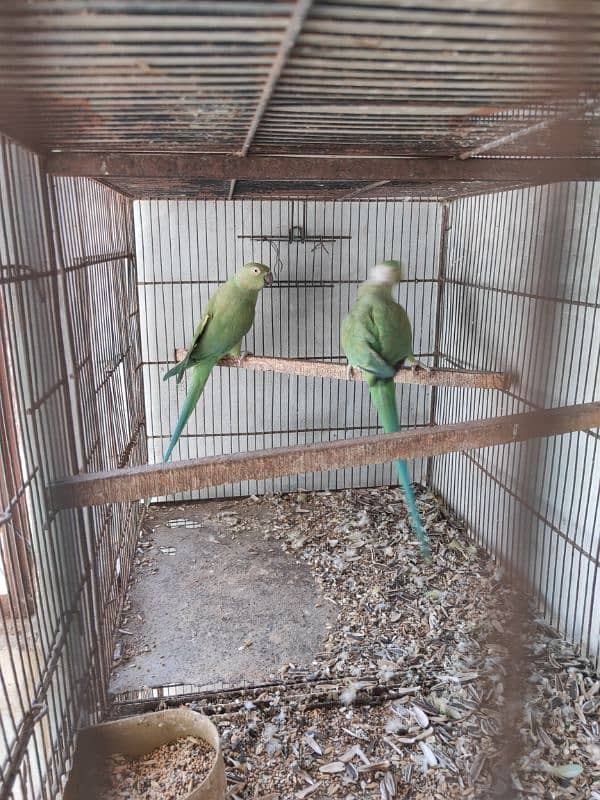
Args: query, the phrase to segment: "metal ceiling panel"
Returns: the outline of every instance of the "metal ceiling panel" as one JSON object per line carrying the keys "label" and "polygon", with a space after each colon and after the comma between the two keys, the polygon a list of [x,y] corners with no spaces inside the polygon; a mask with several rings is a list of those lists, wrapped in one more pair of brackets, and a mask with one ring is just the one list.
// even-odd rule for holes
{"label": "metal ceiling panel", "polygon": [[[0,130],[39,151],[149,153],[224,153],[289,155],[454,157],[495,156],[600,156],[600,3],[589,0],[443,0],[284,0],[272,3],[241,0],[218,4],[204,0],[127,0],[30,0],[26,3],[7,0],[0,8]],[[236,196],[241,187],[196,180],[149,180],[140,176],[121,188],[137,196]],[[274,175],[265,175],[267,192],[280,191]],[[369,191],[367,182],[346,189]]]}
{"label": "metal ceiling panel", "polygon": [[231,152],[241,147],[293,7],[293,2],[237,2],[217,4],[203,0],[164,3],[133,0],[127,2],[60,0],[52,3],[37,0],[24,4],[3,5],[0,11],[1,44],[0,49],[0,129],[40,150],[114,148],[122,150],[157,149]]}

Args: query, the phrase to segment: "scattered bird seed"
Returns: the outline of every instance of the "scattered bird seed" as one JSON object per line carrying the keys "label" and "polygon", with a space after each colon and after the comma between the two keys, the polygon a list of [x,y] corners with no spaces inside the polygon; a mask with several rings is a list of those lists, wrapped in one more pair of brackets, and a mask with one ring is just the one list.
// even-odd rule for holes
{"label": "scattered bird seed", "polygon": [[[407,521],[402,492],[395,488],[359,489],[336,492],[301,492],[228,502],[227,536],[243,533],[265,536],[310,567],[324,602],[336,607],[339,617],[324,633],[321,651],[306,664],[285,665],[272,685],[211,694],[199,703],[220,728],[232,800],[327,798],[349,799],[409,797],[413,800],[477,800],[489,794],[502,747],[502,718],[508,661],[509,610],[514,593],[488,555],[474,546],[461,522],[431,492],[415,488],[433,551],[432,562],[423,562]],[[590,663],[532,611],[525,642],[530,663],[524,711],[513,735],[520,737],[524,754],[507,781],[507,793],[519,800],[600,800],[600,679]]]}
{"label": "scattered bird seed", "polygon": [[338,773],[345,772],[346,766],[343,761],[335,761],[330,763],[323,765],[319,767],[319,772],[329,774],[334,774]]}

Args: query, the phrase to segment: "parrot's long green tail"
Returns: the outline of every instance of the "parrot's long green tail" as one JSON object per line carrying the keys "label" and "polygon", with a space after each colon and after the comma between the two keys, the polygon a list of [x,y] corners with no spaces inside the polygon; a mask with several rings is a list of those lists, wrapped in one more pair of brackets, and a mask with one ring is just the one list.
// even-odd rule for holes
{"label": "parrot's long green tail", "polygon": [[[401,431],[397,409],[394,381],[389,380],[380,380],[369,387],[372,400],[377,410],[380,422],[385,432],[390,433]],[[403,488],[407,505],[412,519],[414,532],[419,542],[423,555],[427,560],[431,560],[431,552],[426,533],[421,522],[410,480],[406,461],[394,461],[400,483]]]}
{"label": "parrot's long green tail", "polygon": [[171,439],[163,458],[163,462],[167,462],[184,428],[196,405],[201,395],[208,378],[214,365],[215,361],[204,361],[191,368],[191,376],[189,380],[188,392],[186,398]]}

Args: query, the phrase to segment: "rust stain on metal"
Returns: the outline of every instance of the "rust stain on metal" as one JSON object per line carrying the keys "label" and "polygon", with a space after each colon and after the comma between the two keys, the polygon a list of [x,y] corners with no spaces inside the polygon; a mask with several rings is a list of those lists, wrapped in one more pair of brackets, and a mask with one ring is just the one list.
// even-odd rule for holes
{"label": "rust stain on metal", "polygon": [[[90,0],[86,14],[74,13],[70,0],[55,0],[50,14],[45,0],[31,0],[26,4],[5,3],[0,85],[18,99],[5,96],[0,106],[0,127],[22,141],[34,142],[39,150],[87,151],[236,152],[331,155],[416,155],[449,157],[478,149],[487,142],[500,141],[517,127],[543,122],[547,105],[578,97],[579,89],[590,95],[599,90],[595,35],[600,19],[598,3],[558,3],[546,14],[533,14],[527,3],[501,3],[492,15],[473,15],[472,2],[454,2],[451,10],[407,4],[399,8],[351,0],[346,3],[312,3],[308,0],[270,4],[246,2],[241,13],[231,13],[226,4],[214,4],[209,14],[194,14],[180,4],[165,4],[159,15],[153,6],[100,14],[99,3]],[[557,156],[560,143],[542,138],[520,143],[518,155]],[[584,155],[600,155],[600,135],[590,119]],[[162,191],[172,191],[183,176],[161,175]],[[576,52],[565,51],[565,40],[579,26]],[[516,151],[511,143],[501,145],[503,153]]]}
{"label": "rust stain on metal", "polygon": [[[249,480],[260,480],[282,476],[384,463],[399,459],[411,459],[502,444],[600,427],[600,402],[474,421],[360,438],[287,447],[165,464],[135,467],[75,476],[53,484],[48,488],[55,509],[79,507],[159,496]],[[514,437],[514,426],[518,425],[518,437]]]}
{"label": "rust stain on metal", "polygon": [[390,180],[427,181],[483,180],[552,181],[600,178],[600,159],[587,158],[473,159],[463,161],[449,158],[335,157],[239,156],[219,154],[112,153],[108,152],[88,153],[61,152],[48,154],[48,169],[51,174],[94,177],[103,176],[110,178],[137,177],[177,180],[197,177],[214,180],[248,179],[253,180],[350,180],[369,181]]}

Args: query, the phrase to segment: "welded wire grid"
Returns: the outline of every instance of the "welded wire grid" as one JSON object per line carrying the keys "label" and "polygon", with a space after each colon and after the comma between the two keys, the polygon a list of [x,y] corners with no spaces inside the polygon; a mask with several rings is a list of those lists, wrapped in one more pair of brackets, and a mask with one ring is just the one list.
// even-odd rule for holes
{"label": "welded wire grid", "polygon": [[[146,455],[138,305],[131,202],[106,186],[84,179],[63,178],[51,180],[53,222],[58,233],[57,246],[64,269],[64,289],[67,314],[65,330],[66,348],[74,375],[72,403],[77,464],[80,471],[102,470],[144,463]],[[102,687],[106,684],[112,660],[112,638],[126,587],[137,539],[140,505],[136,503],[121,503],[83,510],[83,523],[90,553],[90,572],[96,623],[99,627]]]}
{"label": "welded wire grid", "polygon": [[[431,203],[387,202],[345,202],[285,201],[140,201],[134,205],[150,462],[160,462],[183,403],[187,386],[161,380],[174,361],[175,349],[186,346],[212,292],[245,262],[257,260],[273,266],[275,283],[260,294],[254,326],[246,338],[245,349],[259,355],[343,361],[339,335],[340,325],[370,267],[383,258],[402,258],[406,279],[399,288],[399,298],[413,320],[415,353],[426,362],[432,358],[437,307],[440,228],[439,206]],[[369,435],[380,430],[365,384],[216,367],[172,457],[176,460]],[[396,482],[390,465],[374,466],[238,484],[179,495],[186,498],[223,497],[297,488],[332,489],[363,485],[372,486]],[[429,425],[431,413],[431,387],[404,385],[397,390],[403,426]],[[307,241],[289,241],[289,230],[301,226]],[[425,480],[425,461],[413,463],[415,480]]]}
{"label": "welded wire grid", "polygon": [[[253,153],[403,154],[454,156],[516,129],[512,111],[526,106],[540,110],[571,94],[574,84],[598,92],[598,3],[497,0],[492,4],[473,0],[372,2],[361,0],[314,0],[259,122],[252,144]],[[107,0],[30,0],[26,3],[8,2],[0,6],[0,29],[5,31],[0,54],[0,129],[41,149],[148,151],[164,148],[174,151],[236,152],[244,146],[259,102],[296,7],[296,3],[238,0],[220,4],[206,0],[166,3],[156,0],[130,0],[125,4]],[[512,144],[508,152],[548,153],[544,139],[524,145]],[[588,149],[597,153],[600,141],[597,122],[589,121]],[[572,50],[565,40],[576,32],[578,40]]]}
{"label": "welded wire grid", "polygon": [[[106,188],[82,180],[77,185],[63,179],[47,183],[37,157],[0,138],[0,446],[3,468],[0,474],[0,610],[0,759],[2,799],[57,796],[71,755],[76,727],[97,718],[104,703],[106,678],[112,655],[112,626],[118,617],[137,535],[138,505],[105,507],[89,514],[75,510],[56,513],[46,504],[45,487],[52,480],[85,467],[115,466],[127,451],[133,464],[141,459],[143,437],[127,447],[139,418],[140,378],[133,260],[105,262],[105,258],[131,245],[130,207]],[[118,352],[130,352],[117,369]]]}
{"label": "welded wire grid", "polygon": [[[453,201],[446,212],[448,226],[443,271],[439,365],[486,370],[506,369],[516,376],[512,388],[504,392],[439,388],[434,420],[441,424],[598,400],[600,353],[599,321],[600,297],[600,185],[582,182],[560,184]],[[597,660],[600,646],[599,518],[600,472],[597,429],[537,441],[446,455],[433,460],[432,483],[470,525],[473,535],[511,571],[524,577],[533,589],[544,619]]]}

